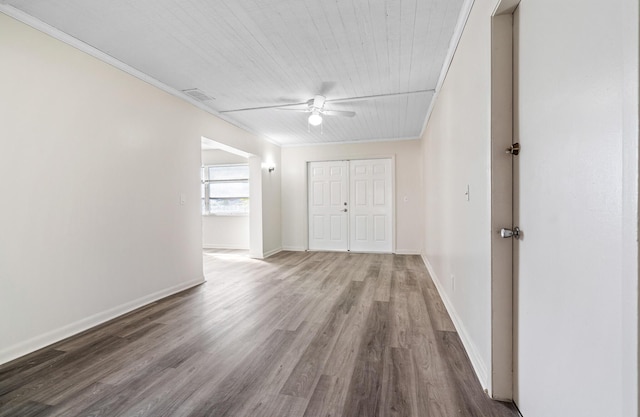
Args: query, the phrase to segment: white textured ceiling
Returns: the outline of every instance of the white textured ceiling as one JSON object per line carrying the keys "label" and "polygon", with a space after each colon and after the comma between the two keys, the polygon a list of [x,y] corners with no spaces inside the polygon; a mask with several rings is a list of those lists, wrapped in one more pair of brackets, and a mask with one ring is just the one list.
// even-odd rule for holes
{"label": "white textured ceiling", "polygon": [[[209,108],[220,113],[228,120],[283,145],[331,142],[415,138],[419,137],[465,0],[127,0],[2,0],[0,1],[86,43],[177,90],[198,89],[214,99],[202,102]],[[241,109],[306,102],[318,93],[327,97],[326,109],[356,111],[355,118],[325,116],[322,128],[307,126],[307,114],[267,109],[236,111]],[[365,99],[343,102],[339,100],[354,97],[369,97]]]}

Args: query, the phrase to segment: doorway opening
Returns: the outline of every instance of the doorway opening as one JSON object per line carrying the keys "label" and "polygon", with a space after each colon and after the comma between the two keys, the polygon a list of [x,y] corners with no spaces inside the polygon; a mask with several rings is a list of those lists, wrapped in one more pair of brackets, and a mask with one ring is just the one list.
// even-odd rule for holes
{"label": "doorway opening", "polygon": [[249,158],[250,154],[204,137],[201,140],[201,199],[202,221],[202,249],[229,250],[249,253],[251,247],[250,218],[249,204],[251,199]]}

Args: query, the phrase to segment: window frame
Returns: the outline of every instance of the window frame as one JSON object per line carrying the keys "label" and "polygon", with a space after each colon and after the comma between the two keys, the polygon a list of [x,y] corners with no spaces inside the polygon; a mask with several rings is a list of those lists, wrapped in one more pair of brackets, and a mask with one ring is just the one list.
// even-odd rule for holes
{"label": "window frame", "polygon": [[[249,169],[249,165],[244,163],[231,164],[225,163],[227,164],[210,164],[201,166],[201,184],[204,188],[204,196],[201,188],[201,200],[204,200],[201,205],[202,216],[249,216],[249,206],[246,211],[225,212],[213,211],[210,206],[211,198],[209,185],[212,184],[235,183],[233,184],[242,183],[249,184],[250,178]],[[239,167],[237,166],[247,167],[247,174],[246,178],[221,179],[217,180],[209,178],[209,168],[214,167]],[[250,195],[246,196],[230,197],[220,197],[219,200],[245,198],[250,199]]]}

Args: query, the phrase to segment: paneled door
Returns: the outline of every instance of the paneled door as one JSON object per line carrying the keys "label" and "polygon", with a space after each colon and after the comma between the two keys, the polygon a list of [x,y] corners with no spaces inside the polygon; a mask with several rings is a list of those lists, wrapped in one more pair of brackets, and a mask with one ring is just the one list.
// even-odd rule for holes
{"label": "paneled door", "polygon": [[315,250],[374,252],[392,252],[393,233],[392,176],[391,159],[373,159],[367,160],[310,162],[308,168],[309,250]]}
{"label": "paneled door", "polygon": [[358,160],[350,161],[350,189],[351,209],[349,218],[350,222],[350,250],[361,252],[392,252],[392,186],[391,159],[373,159],[371,160]]}
{"label": "paneled door", "polygon": [[349,247],[348,232],[348,161],[327,161],[325,162],[310,162],[308,169],[308,198],[309,220],[309,250],[347,251]]}

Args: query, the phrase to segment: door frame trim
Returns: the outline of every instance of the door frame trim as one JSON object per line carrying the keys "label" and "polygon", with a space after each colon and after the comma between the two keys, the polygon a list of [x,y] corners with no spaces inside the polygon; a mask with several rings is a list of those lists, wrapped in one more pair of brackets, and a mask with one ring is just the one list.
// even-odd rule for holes
{"label": "door frame trim", "polygon": [[504,151],[516,141],[513,136],[514,105],[513,100],[513,13],[521,0],[500,0],[491,16],[491,192],[491,372],[488,382],[488,394],[494,399],[509,401],[513,399],[513,325],[514,319],[513,296],[513,240],[500,238],[499,231],[502,227],[513,228],[513,157]]}
{"label": "door frame trim", "polygon": [[392,205],[391,209],[392,223],[392,253],[396,254],[396,244],[397,238],[396,233],[397,229],[396,208],[396,158],[395,154],[384,154],[380,155],[349,157],[317,158],[309,158],[305,159],[305,175],[303,199],[303,207],[305,211],[304,221],[304,250],[309,251],[309,209],[308,205],[309,191],[309,164],[313,162],[351,161],[358,160],[387,159],[391,159],[391,185]]}

